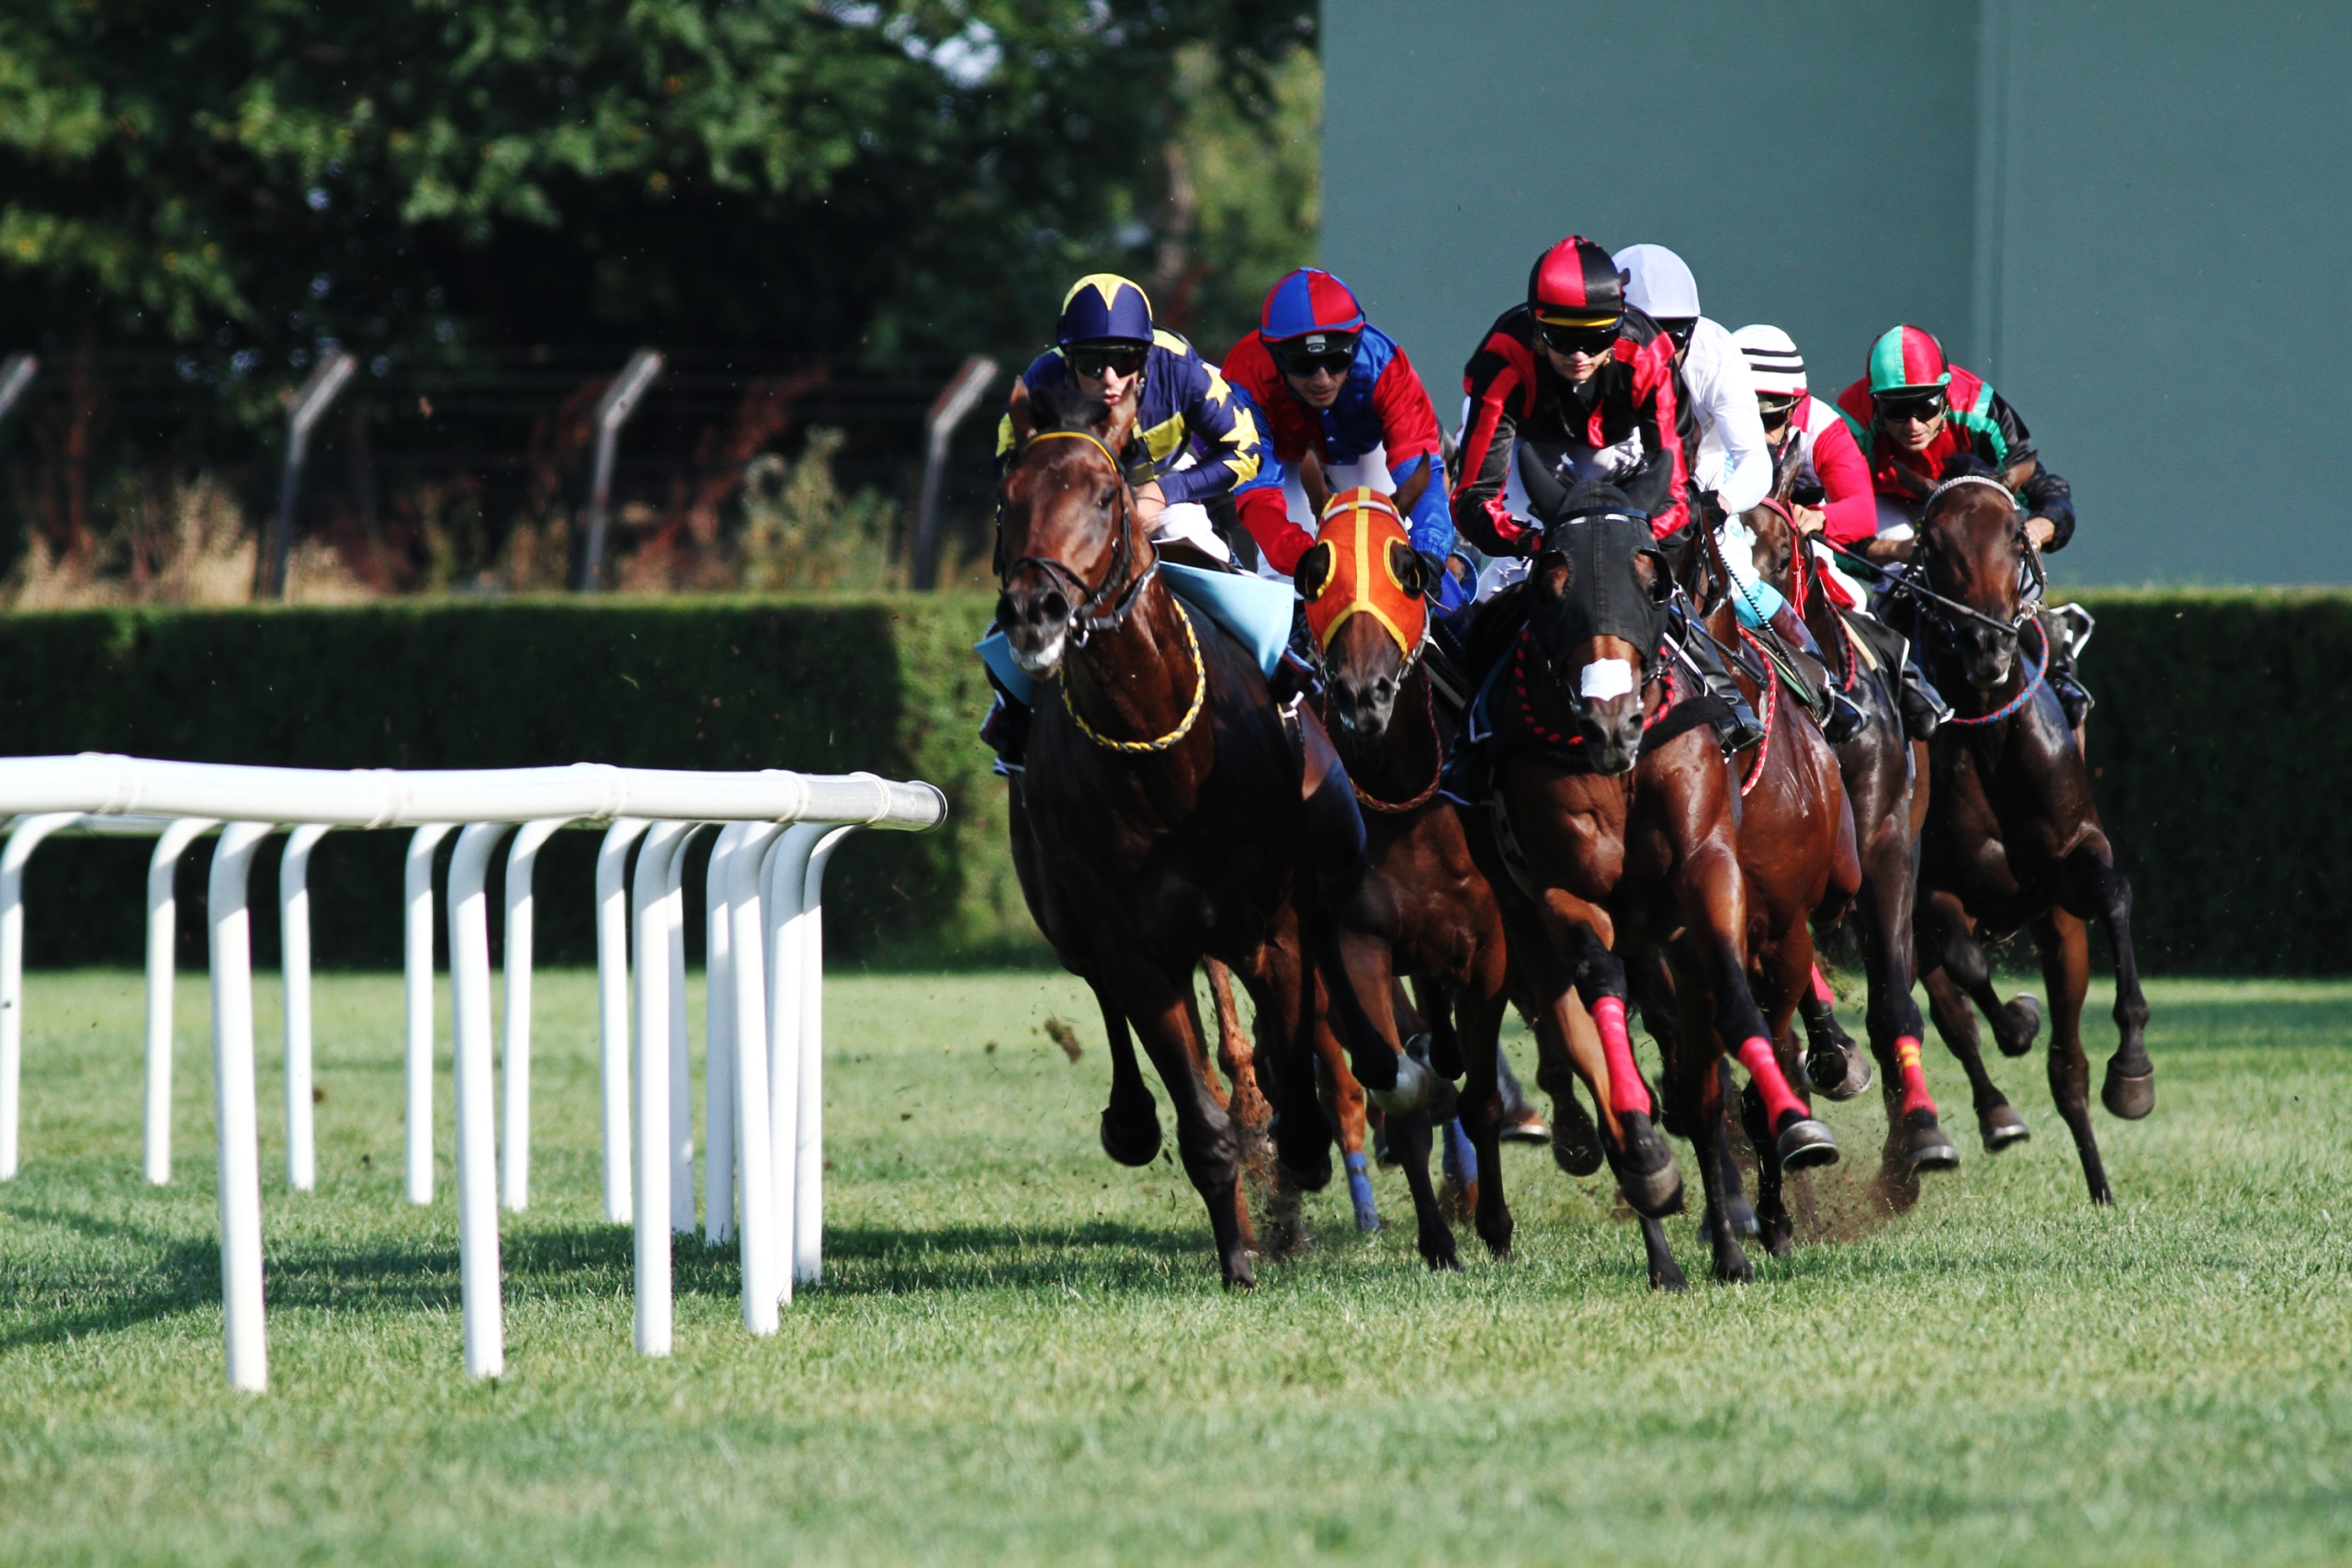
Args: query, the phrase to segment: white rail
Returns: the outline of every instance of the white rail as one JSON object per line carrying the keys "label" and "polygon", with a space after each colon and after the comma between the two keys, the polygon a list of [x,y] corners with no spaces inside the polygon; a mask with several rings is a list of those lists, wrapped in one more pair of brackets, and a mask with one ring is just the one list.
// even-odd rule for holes
{"label": "white rail", "polygon": [[[645,1354],[672,1348],[671,1235],[695,1229],[692,1110],[687,1096],[682,880],[687,846],[703,825],[720,825],[709,871],[705,1175],[707,1240],[737,1239],[742,1259],[744,1323],[756,1335],[775,1332],[779,1303],[821,1271],[821,876],[833,848],[857,826],[924,830],[944,818],[944,799],[934,787],[860,774],[707,773],[597,766],[492,771],[347,773],[86,756],[0,760],[0,815],[11,817],[0,857],[0,1180],[17,1173],[22,1040],[23,871],[40,840],[60,832],[157,836],[149,873],[144,1169],[150,1182],[169,1181],[175,871],[195,839],[220,830],[210,874],[211,977],[226,1350],[232,1386],[266,1388],[248,882],[254,850],[280,826],[294,829],[278,873],[285,962],[288,1186],[303,1191],[316,1184],[311,1121],[308,857],[329,828],[415,828],[405,864],[407,1188],[413,1201],[432,1200],[432,863],[440,839],[460,828],[448,875],[464,1362],[473,1376],[504,1370],[497,1213],[527,1203],[532,861],[549,835],[566,823],[609,824],[596,874],[605,1214],[636,1227],[636,1343]],[[507,863],[504,1103],[495,1104],[486,875],[497,842],[520,823]],[[636,949],[635,1107],[630,1106],[629,938]],[[642,837],[634,879],[625,875],[629,849]]]}

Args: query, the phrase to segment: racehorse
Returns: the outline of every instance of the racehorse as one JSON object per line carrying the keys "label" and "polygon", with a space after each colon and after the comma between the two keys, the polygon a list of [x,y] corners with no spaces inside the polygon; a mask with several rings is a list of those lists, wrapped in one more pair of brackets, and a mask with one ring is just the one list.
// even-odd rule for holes
{"label": "racehorse", "polygon": [[1101,1129],[1105,1150],[1125,1163],[1143,1164],[1159,1148],[1156,1106],[1135,1062],[1132,1026],[1172,1099],[1181,1159],[1206,1207],[1226,1284],[1253,1285],[1240,1210],[1239,1137],[1212,1082],[1193,987],[1195,967],[1208,955],[1227,964],[1257,1002],[1259,1043],[1272,1059],[1277,1149],[1287,1173],[1311,1190],[1329,1180],[1329,1139],[1300,1047],[1317,1005],[1329,1001],[1355,1077],[1387,1108],[1405,1115],[1426,1107],[1434,1078],[1396,1048],[1385,946],[1352,918],[1364,876],[1363,831],[1346,773],[1317,721],[1278,709],[1255,659],[1206,615],[1188,610],[1170,593],[1117,457],[1132,434],[1133,412],[1090,408],[1075,397],[1033,404],[1040,422],[1000,483],[998,623],[1021,670],[1040,684],[1012,824],[1016,867],[1032,912],[1063,964],[1094,990],[1112,1048],[1113,1088]]}
{"label": "racehorse", "polygon": [[[1749,983],[1751,931],[1771,938],[1787,923],[1772,886],[1754,901],[1741,868],[1737,788],[1707,724],[1717,709],[1661,656],[1673,578],[1648,525],[1611,486],[1586,486],[1551,504],[1527,581],[1491,602],[1474,632],[1474,664],[1487,672],[1481,698],[1495,744],[1494,841],[1504,861],[1527,877],[1544,932],[1600,1029],[1606,1057],[1609,1104],[1636,1150],[1651,1138],[1656,1105],[1634,1064],[1625,1023],[1626,953],[1640,966],[1669,954],[1680,1046],[1668,1058],[1668,1106],[1698,1148],[1716,1278],[1745,1281],[1753,1271],[1724,1213],[1730,1156],[1718,1066],[1730,1042],[1758,1087],[1770,1119],[1762,1141],[1792,1168],[1834,1161],[1837,1143],[1791,1087]],[[1826,894],[1825,871],[1800,893],[1799,941],[1778,942],[1767,977],[1781,983],[1790,1010],[1811,962],[1803,923]],[[1652,1213],[1642,1215],[1653,1285],[1678,1288],[1683,1280]],[[1824,754],[1807,783],[1836,790],[1836,770]],[[1776,777],[1764,801],[1778,802],[1794,785]]]}
{"label": "racehorse", "polygon": [[[1868,985],[1867,1033],[1878,1065],[1889,1127],[1882,1156],[1882,1189],[1898,1202],[1916,1198],[1917,1172],[1957,1168],[1959,1154],[1942,1131],[1919,1064],[1923,1022],[1913,996],[1917,880],[1916,797],[1923,782],[1897,706],[1894,670],[1858,636],[1830,595],[1822,574],[1796,547],[1797,536],[1782,494],[1742,514],[1754,540],[1757,574],[1799,610],[1830,664],[1826,673],[1867,715],[1870,722],[1835,750],[1856,831],[1862,882],[1855,906]],[[1828,1013],[1825,998],[1815,998],[1816,1013],[1805,1021],[1817,1043],[1807,1067],[1817,1087],[1825,1082],[1820,1014]],[[2003,1146],[2002,1131],[1989,1121],[1983,1129],[1989,1150]]]}
{"label": "racehorse", "polygon": [[[1322,510],[1317,542],[1302,556],[1296,574],[1312,652],[1321,673],[1327,721],[1366,816],[1370,900],[1400,974],[1415,976],[1430,1028],[1432,1059],[1441,1076],[1465,1077],[1460,1111],[1477,1164],[1474,1224],[1495,1257],[1509,1257],[1513,1229],[1500,1179],[1501,1098],[1497,1063],[1499,1029],[1510,990],[1511,953],[1495,890],[1476,860],[1458,809],[1440,794],[1446,763],[1445,732],[1426,658],[1430,645],[1428,564],[1415,554],[1392,498],[1365,486],[1333,496]],[[1418,1117],[1410,1126],[1389,1122],[1390,1149],[1401,1156],[1413,1194],[1423,1257],[1452,1262],[1453,1237],[1427,1190],[1428,1121]],[[1626,1134],[1609,1111],[1606,1070],[1596,1048],[1577,1062],[1600,1105],[1607,1136],[1622,1150]],[[1648,1173],[1654,1209],[1680,1189],[1669,1159]]]}
{"label": "racehorse", "polygon": [[1910,577],[1923,592],[1911,594],[1926,671],[1958,710],[1934,736],[1917,919],[1920,959],[1938,1030],[1969,1072],[1980,1109],[2007,1103],[1984,1070],[1969,999],[1984,1009],[2004,1055],[2019,1055],[2030,1047],[2039,1010],[1999,999],[1981,938],[2032,926],[2052,1003],[2048,1075],[2058,1111],[2073,1134],[2093,1201],[2113,1201],[2090,1121],[2080,1018],[2088,976],[2087,920],[2104,920],[2113,952],[2120,1046],[2109,1061],[2100,1100],[2118,1118],[2140,1120],[2154,1109],[2154,1071],[2143,1043],[2148,1013],[2130,933],[2131,886],[2119,871],[2092,796],[2085,761],[2057,696],[2045,682],[2050,635],[2037,614],[2046,583],[2038,552],[2029,545],[2013,493],[1995,476],[1952,468],[1926,503]]}

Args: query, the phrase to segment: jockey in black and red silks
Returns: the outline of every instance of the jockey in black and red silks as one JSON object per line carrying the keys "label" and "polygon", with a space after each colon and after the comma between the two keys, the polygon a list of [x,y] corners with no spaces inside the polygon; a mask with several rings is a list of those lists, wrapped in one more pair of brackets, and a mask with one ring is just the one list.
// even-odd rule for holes
{"label": "jockey in black and red silks", "polygon": [[[1544,251],[1531,271],[1527,300],[1500,315],[1465,367],[1466,415],[1459,455],[1462,471],[1451,502],[1454,525],[1467,540],[1490,556],[1524,557],[1536,547],[1541,522],[1557,518],[1566,497],[1579,485],[1610,484],[1647,518],[1653,536],[1675,553],[1695,537],[1689,468],[1698,440],[1695,422],[1679,397],[1673,341],[1656,321],[1625,299],[1623,276],[1604,246],[1573,235]],[[1744,750],[1763,739],[1764,730],[1696,617],[1676,615],[1673,637],[1726,711],[1715,728],[1726,750]],[[1513,491],[1522,493],[1534,522],[1512,515]],[[1482,581],[1481,596],[1491,593],[1508,570]]]}

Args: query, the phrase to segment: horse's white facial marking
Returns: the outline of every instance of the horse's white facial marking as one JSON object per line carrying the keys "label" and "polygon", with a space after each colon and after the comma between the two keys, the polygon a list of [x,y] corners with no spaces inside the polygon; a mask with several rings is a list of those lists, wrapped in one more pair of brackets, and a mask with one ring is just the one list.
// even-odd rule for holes
{"label": "horse's white facial marking", "polygon": [[1603,700],[1627,694],[1634,689],[1632,667],[1628,661],[1619,659],[1596,660],[1582,669],[1578,692],[1583,698]]}
{"label": "horse's white facial marking", "polygon": [[1045,679],[1054,674],[1062,661],[1067,637],[1067,628],[1057,626],[1046,640],[1035,649],[1024,651],[1016,640],[1012,642],[1011,649],[1015,663],[1027,674],[1035,679]]}

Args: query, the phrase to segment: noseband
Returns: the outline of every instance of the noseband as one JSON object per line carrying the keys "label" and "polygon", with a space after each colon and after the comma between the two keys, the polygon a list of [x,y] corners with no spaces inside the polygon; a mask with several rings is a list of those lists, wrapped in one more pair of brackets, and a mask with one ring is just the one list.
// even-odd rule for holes
{"label": "noseband", "polygon": [[2023,536],[2023,516],[2013,492],[1998,480],[1982,475],[1966,475],[1944,481],[1930,494],[1921,512],[1921,537],[1924,545],[1927,521],[1937,502],[1950,491],[1971,484],[1994,488],[2011,502],[2013,535],[2019,542],[2020,555],[2016,611],[2007,623],[1928,589],[1924,581],[1933,575],[1924,549],[1913,570],[1922,581],[1914,584],[1907,571],[1903,582],[1919,603],[1922,612],[1948,636],[1956,637],[1961,620],[1974,621],[2016,645],[2020,641],[2023,627],[2037,615],[2047,592],[2047,574],[2040,554]]}
{"label": "noseband", "polygon": [[[1007,583],[1024,567],[1033,566],[1057,581],[1077,600],[1066,621],[1075,645],[1083,648],[1093,632],[1118,630],[1125,622],[1160,564],[1156,552],[1139,572],[1127,579],[1134,551],[1132,498],[1117,458],[1099,437],[1087,431],[1054,430],[1034,434],[1029,445],[1054,439],[1086,440],[1111,462],[1117,486],[1114,552],[1101,586],[1090,588],[1075,570],[1056,558],[1024,556],[1010,562],[1001,579]],[[1106,603],[1112,606],[1106,613],[1094,613]]]}

